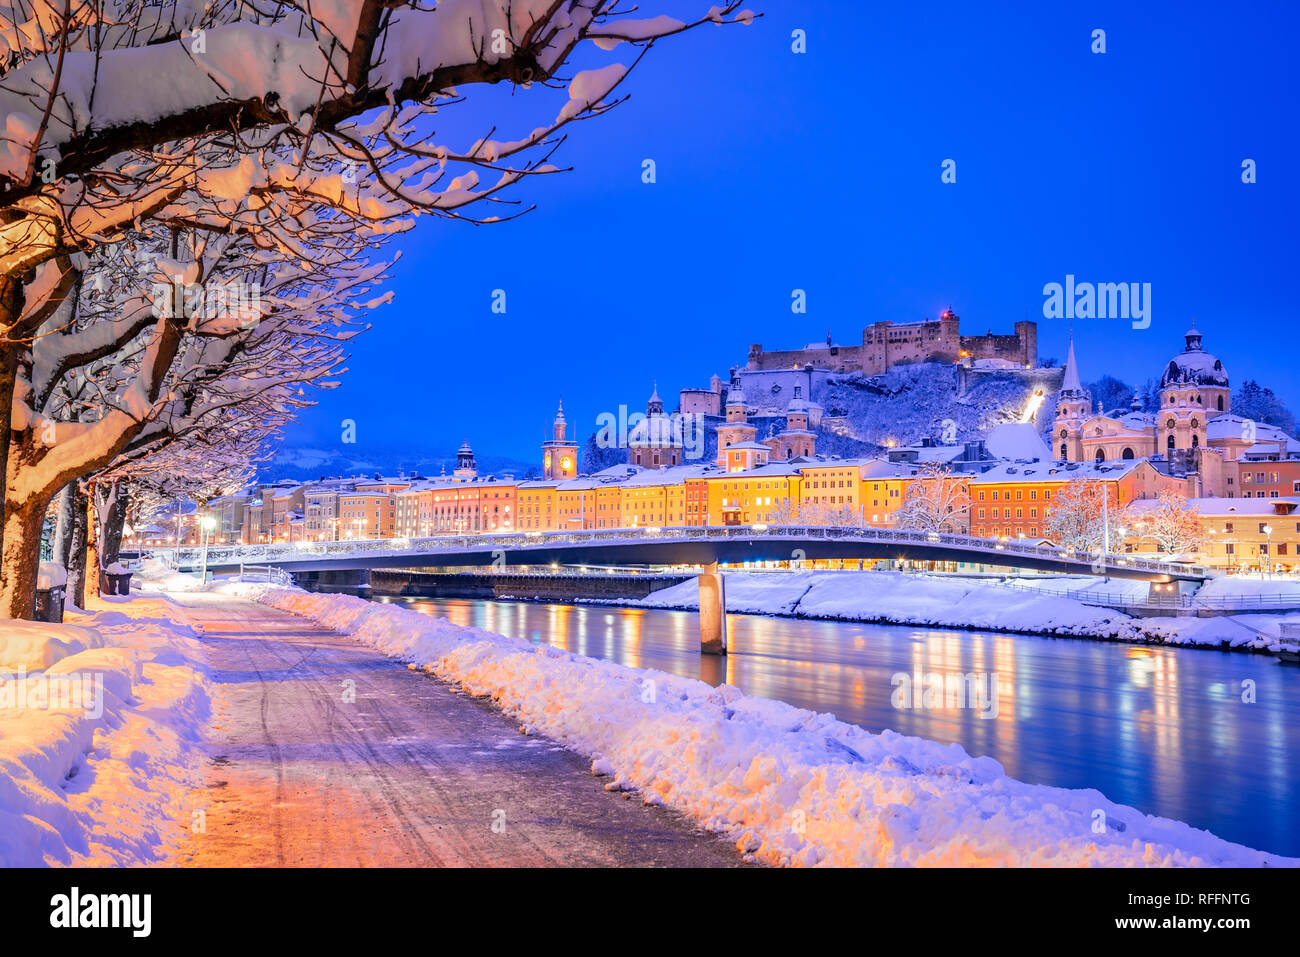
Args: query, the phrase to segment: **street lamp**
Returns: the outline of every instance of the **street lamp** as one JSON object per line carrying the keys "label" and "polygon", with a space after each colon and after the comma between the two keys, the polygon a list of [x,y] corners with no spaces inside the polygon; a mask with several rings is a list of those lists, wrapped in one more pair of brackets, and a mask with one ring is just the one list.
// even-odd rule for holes
{"label": "street lamp", "polygon": [[205,584],[207,580],[207,556],[208,538],[210,533],[216,524],[215,519],[210,515],[206,515],[201,519],[202,541],[201,579]]}
{"label": "street lamp", "polygon": [[1267,542],[1266,546],[1268,558],[1268,562],[1266,568],[1266,576],[1271,579],[1272,566],[1271,535],[1273,530],[1271,525],[1265,525],[1262,529],[1266,534],[1267,538]]}

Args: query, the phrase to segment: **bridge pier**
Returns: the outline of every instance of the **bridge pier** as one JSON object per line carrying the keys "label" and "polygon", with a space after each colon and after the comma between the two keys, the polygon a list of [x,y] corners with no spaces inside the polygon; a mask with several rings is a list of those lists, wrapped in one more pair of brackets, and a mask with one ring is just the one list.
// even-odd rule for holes
{"label": "bridge pier", "polygon": [[718,566],[715,561],[698,577],[699,589],[699,617],[701,640],[701,653],[709,655],[725,655],[727,651],[727,631],[725,589],[725,575],[718,571]]}

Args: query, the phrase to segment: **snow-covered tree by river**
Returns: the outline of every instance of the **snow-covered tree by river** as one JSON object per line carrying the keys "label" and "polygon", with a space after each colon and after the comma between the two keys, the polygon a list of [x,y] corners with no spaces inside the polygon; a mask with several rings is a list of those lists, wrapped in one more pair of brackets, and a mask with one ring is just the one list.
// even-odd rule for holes
{"label": "snow-covered tree by river", "polygon": [[[610,109],[630,64],[615,62],[576,72],[565,85],[554,79],[583,39],[608,52],[629,43],[633,66],[655,41],[705,23],[750,22],[734,1],[703,9],[694,21],[630,14],[607,0],[444,0],[432,7],[375,0],[339,0],[333,3],[159,3],[37,0],[0,9],[0,114],[0,417],[13,421],[13,440],[0,446],[4,493],[1,612],[29,614],[40,523],[51,496],[68,482],[110,465],[114,458],[230,404],[230,392],[186,388],[193,370],[245,362],[226,382],[259,380],[247,356],[286,361],[309,328],[308,382],[333,365],[315,329],[337,318],[337,301],[323,318],[311,315],[312,295],[327,299],[347,261],[336,255],[348,240],[370,245],[409,228],[417,214],[489,222],[504,216],[471,211],[504,203],[503,191],[529,177],[559,171],[550,161],[570,125]],[[225,245],[242,241],[269,258],[324,276],[321,287],[267,332],[259,327],[286,307],[283,302],[227,326],[156,312],[143,290],[176,282],[205,286]],[[87,269],[110,269],[95,251],[134,238],[155,258],[110,308],[90,320],[81,309]],[[473,88],[501,81],[528,91],[541,110],[541,122],[512,139],[493,138],[498,127]],[[467,144],[440,141],[432,121],[451,110],[469,112],[486,134]],[[71,377],[80,391],[100,373],[110,378],[89,415],[70,398],[56,415],[57,389]],[[266,259],[244,258],[240,281],[274,280]],[[126,349],[127,378],[103,368]],[[554,86],[565,89],[558,106],[545,94]]]}
{"label": "snow-covered tree by river", "polygon": [[895,514],[894,525],[900,529],[961,534],[969,530],[970,497],[967,477],[953,473],[948,466],[928,462],[920,468],[915,476],[906,485],[901,506]]}
{"label": "snow-covered tree by river", "polygon": [[1160,551],[1176,555],[1193,551],[1201,547],[1204,534],[1199,510],[1183,496],[1174,492],[1166,491],[1161,493],[1152,508],[1142,511],[1134,524],[1141,539],[1153,542]]}
{"label": "snow-covered tree by river", "polygon": [[1121,528],[1125,525],[1125,510],[1119,506],[1116,494],[1103,482],[1081,478],[1071,480],[1060,487],[1053,495],[1044,524],[1044,536],[1063,547],[1092,552],[1101,551],[1108,540],[1112,552],[1122,540]]}

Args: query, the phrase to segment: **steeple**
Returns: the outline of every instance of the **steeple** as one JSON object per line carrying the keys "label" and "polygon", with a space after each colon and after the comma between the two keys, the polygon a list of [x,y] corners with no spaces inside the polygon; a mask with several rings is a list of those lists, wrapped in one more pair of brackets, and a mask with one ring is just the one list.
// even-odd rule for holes
{"label": "steeple", "polygon": [[657,388],[657,381],[655,381],[652,394],[648,402],[647,409],[647,416],[663,415],[663,402],[658,393]]}
{"label": "steeple", "polygon": [[1053,448],[1061,461],[1083,461],[1082,430],[1085,422],[1091,414],[1092,399],[1090,394],[1081,383],[1073,341],[1071,334],[1061,388],[1057,398],[1053,429]]}
{"label": "steeple", "polygon": [[563,412],[562,403],[560,399],[557,413],[553,423],[553,438],[558,442],[564,441],[567,428],[566,420]]}
{"label": "steeple", "polygon": [[1084,391],[1079,376],[1072,334],[1070,338],[1066,364],[1060,392],[1063,396],[1069,394],[1080,394]]}

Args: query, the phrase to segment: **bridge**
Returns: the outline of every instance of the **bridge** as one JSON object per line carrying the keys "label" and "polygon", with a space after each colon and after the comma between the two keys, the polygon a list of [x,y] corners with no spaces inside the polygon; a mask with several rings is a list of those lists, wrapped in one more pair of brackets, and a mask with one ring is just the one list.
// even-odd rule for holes
{"label": "bridge", "polygon": [[[211,546],[207,549],[207,568],[217,573],[237,571],[244,564],[271,565],[288,572],[336,572],[383,568],[437,568],[556,564],[603,565],[700,565],[848,559],[974,563],[1075,575],[1099,575],[1161,582],[1206,580],[1215,572],[1201,565],[1083,551],[1037,544],[914,530],[787,525],[748,525],[446,535],[437,537]],[[197,570],[203,558],[200,547],[178,548],[174,556],[179,567]]]}

